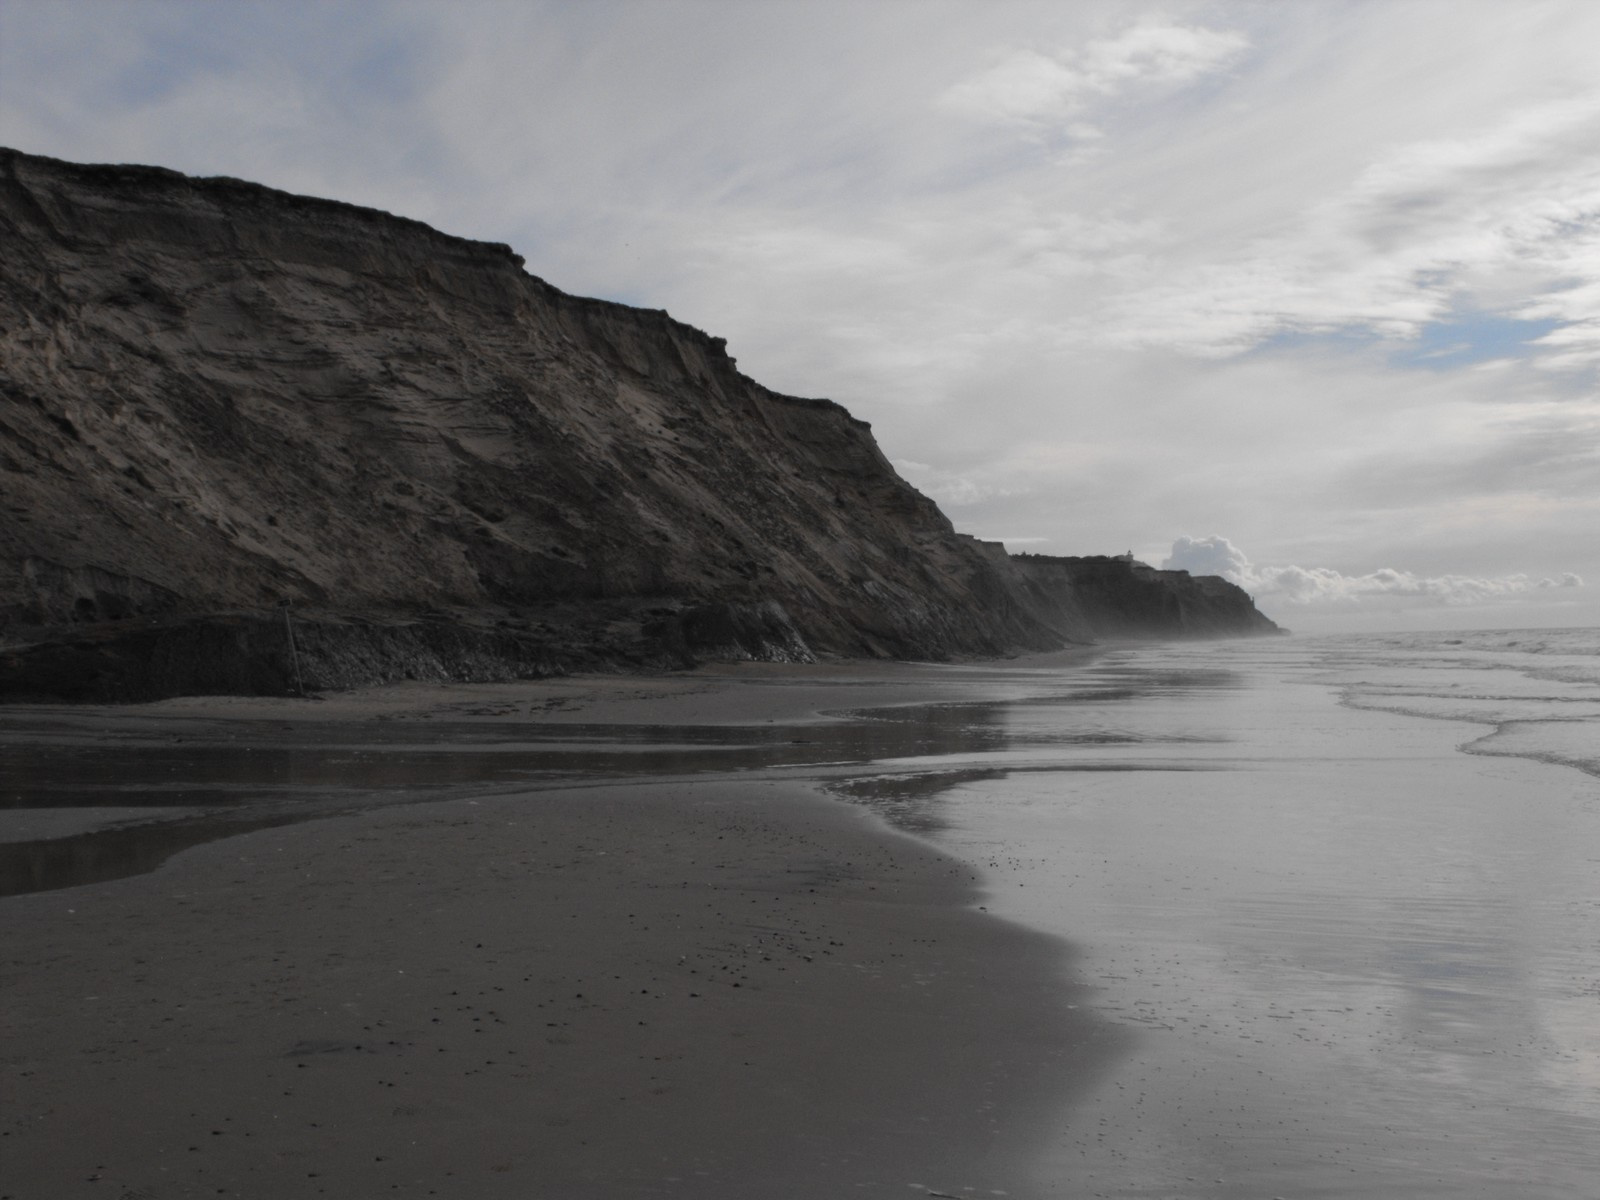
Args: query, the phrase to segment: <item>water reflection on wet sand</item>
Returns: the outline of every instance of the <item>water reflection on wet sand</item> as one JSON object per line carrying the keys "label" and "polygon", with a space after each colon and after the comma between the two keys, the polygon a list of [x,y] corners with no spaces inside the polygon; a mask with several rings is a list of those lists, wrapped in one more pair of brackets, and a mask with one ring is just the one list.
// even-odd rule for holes
{"label": "water reflection on wet sand", "polygon": [[[1594,1197],[1600,1174],[1600,1030],[1594,960],[1600,917],[1593,890],[1600,791],[1594,778],[1543,763],[1466,756],[1456,748],[1482,729],[1341,707],[1309,654],[1281,645],[1152,648],[1122,666],[1226,660],[1235,678],[1152,689],[1097,714],[1098,725],[1170,739],[1127,745],[1122,755],[1155,770],[1054,772],[993,770],[959,779],[936,801],[940,841],[991,870],[990,910],[1072,937],[1101,1012],[1141,1032],[1131,1059],[1066,1118],[1044,1177],[1044,1194],[1144,1197],[1331,1196]],[[1006,711],[1019,733],[1062,721],[1062,709],[1020,702]]]}
{"label": "water reflection on wet sand", "polygon": [[1082,949],[1077,968],[1101,1013],[1129,1029],[1135,1049],[1094,1094],[1063,1115],[1038,1194],[1137,1197],[1589,1197],[1600,1174],[1600,1023],[1594,967],[1600,915],[1593,893],[1597,780],[1550,764],[1462,755],[1456,747],[1482,729],[1341,706],[1315,655],[1291,642],[1129,649],[1043,685],[1036,674],[1004,700],[872,709],[845,723],[743,728],[400,724],[280,725],[244,745],[227,743],[228,724],[193,724],[182,744],[128,737],[109,747],[63,734],[0,750],[0,803],[14,807],[191,805],[189,817],[0,846],[0,889],[35,890],[151,869],[176,850],[253,826],[475,790],[525,793],[555,782],[730,772],[827,780],[832,791],[989,869],[989,910],[1062,935]]}
{"label": "water reflection on wet sand", "polygon": [[[85,744],[75,736],[0,747],[0,839],[4,839],[8,815],[78,809],[86,827],[71,836],[0,840],[0,896],[99,882],[151,870],[181,850],[238,833],[370,806],[478,792],[518,790],[577,779],[678,775],[843,761],[865,763],[884,751],[936,752],[938,746],[965,749],[994,743],[995,736],[933,711],[918,721],[885,723],[844,723],[793,730],[559,726],[397,725],[355,724],[253,727],[236,722],[188,729],[181,743],[130,738],[110,746]],[[127,808],[161,809],[159,819],[128,819]],[[112,827],[95,827],[106,812],[114,814]]]}
{"label": "water reflection on wet sand", "polygon": [[[1088,728],[1065,732],[1048,723],[1027,731],[1007,727],[1006,701],[923,704],[856,710],[848,718],[824,723],[697,726],[520,722],[247,720],[142,717],[112,722],[64,709],[7,712],[0,744],[0,897],[100,882],[153,870],[176,853],[218,838],[370,806],[481,792],[522,791],[585,779],[669,777],[707,772],[770,771],[807,776],[873,774],[881,763],[911,762],[950,771],[966,756],[1016,754],[1056,746],[1140,742],[1146,735]],[[1117,670],[1086,676],[999,668],[953,668],[975,676],[974,690],[1033,694],[1039,703],[1088,707],[1133,694]],[[883,803],[883,814],[913,830],[923,828],[902,803]],[[858,702],[860,686],[843,683],[835,689],[842,702]],[[52,814],[49,837],[34,833],[45,814]],[[1175,677],[1151,680],[1145,690],[1169,687]],[[854,798],[872,801],[867,787]]]}

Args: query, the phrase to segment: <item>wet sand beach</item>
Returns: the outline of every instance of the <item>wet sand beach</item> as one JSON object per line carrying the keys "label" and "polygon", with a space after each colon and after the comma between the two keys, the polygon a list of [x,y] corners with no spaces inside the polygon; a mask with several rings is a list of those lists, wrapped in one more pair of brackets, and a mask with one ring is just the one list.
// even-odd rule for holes
{"label": "wet sand beach", "polygon": [[1172,643],[989,664],[727,668],[652,679],[606,677],[487,688],[410,686],[313,702],[200,699],[121,709],[7,709],[0,719],[0,904],[5,953],[4,1195],[33,1196],[986,1196],[1139,1200],[1594,1200],[1600,1141],[1594,868],[1600,807],[1600,642],[1572,634]]}
{"label": "wet sand beach", "polygon": [[[17,1197],[382,1196],[608,1196],[1027,1195],[1027,1164],[1065,1102],[1104,1071],[1121,1034],[1077,1007],[1066,944],[981,912],[974,869],[783,772],[618,778],[383,805],[196,845],[146,874],[0,900],[5,936],[5,1174],[0,1194]],[[135,744],[169,738],[268,737],[273,722],[390,720],[409,741],[436,726],[578,712],[616,722],[810,719],[819,701],[870,693],[874,703],[970,692],[959,671],[930,689],[920,668],[818,669],[810,680],[761,668],[694,679],[569,681],[504,688],[408,689],[308,703],[204,699],[105,711],[8,712],[7,738]]]}

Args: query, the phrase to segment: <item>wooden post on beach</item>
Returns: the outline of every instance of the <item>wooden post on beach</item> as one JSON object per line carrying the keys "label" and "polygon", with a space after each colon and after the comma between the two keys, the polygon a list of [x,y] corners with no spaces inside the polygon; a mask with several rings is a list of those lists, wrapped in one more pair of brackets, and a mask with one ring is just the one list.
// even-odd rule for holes
{"label": "wooden post on beach", "polygon": [[290,609],[291,601],[281,601],[284,613],[286,633],[296,682],[296,694],[303,697],[305,693],[298,658],[296,642],[292,624]]}

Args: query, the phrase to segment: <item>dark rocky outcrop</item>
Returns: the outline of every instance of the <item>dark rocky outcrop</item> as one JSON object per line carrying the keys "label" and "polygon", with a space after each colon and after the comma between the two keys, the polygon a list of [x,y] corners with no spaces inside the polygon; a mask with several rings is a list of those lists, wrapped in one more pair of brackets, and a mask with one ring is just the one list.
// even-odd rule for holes
{"label": "dark rocky outcrop", "polygon": [[[804,659],[816,654],[943,658],[1042,648],[1119,629],[1098,607],[1126,598],[1112,586],[1071,584],[956,533],[935,505],[895,475],[864,425],[834,403],[776,395],[739,372],[722,342],[659,312],[567,295],[529,274],[508,247],[453,238],[409,219],[226,179],[195,179],[153,167],[75,165],[0,149],[0,698],[136,699],[182,692],[293,691],[294,656],[307,686],[338,687],[398,678],[502,678],[608,665],[660,669],[708,657]],[[1177,607],[1139,598],[1138,628],[1156,632],[1169,609],[1180,617],[1172,632],[1250,632],[1262,618],[1228,625],[1225,606],[1200,603],[1210,586],[1188,581]]]}

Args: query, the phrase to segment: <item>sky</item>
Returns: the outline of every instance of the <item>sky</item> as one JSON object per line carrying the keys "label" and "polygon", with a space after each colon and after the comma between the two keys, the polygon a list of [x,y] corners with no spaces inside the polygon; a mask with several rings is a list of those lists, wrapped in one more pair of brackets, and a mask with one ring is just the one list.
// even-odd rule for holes
{"label": "sky", "polygon": [[77,161],[151,163],[375,206],[464,236],[512,244],[532,272],[566,291],[655,308],[726,339],[742,370],[777,392],[833,398],[870,423],[886,455],[965,532],[1041,554],[1116,553],[1234,579],[1281,623],[1301,632],[1600,625],[1600,2],[1370,0],[1190,3],[885,0],[570,1],[0,0],[0,144]]}

